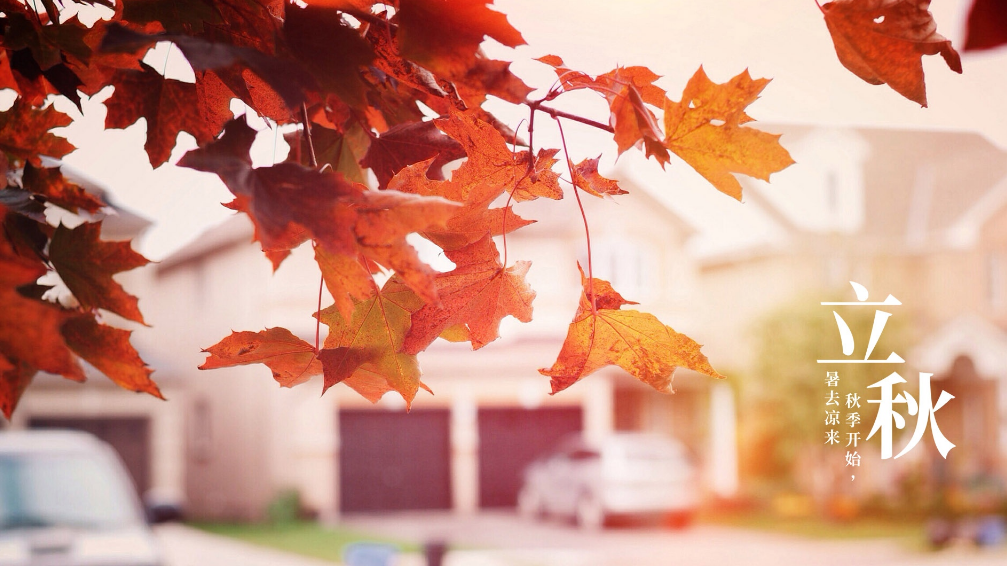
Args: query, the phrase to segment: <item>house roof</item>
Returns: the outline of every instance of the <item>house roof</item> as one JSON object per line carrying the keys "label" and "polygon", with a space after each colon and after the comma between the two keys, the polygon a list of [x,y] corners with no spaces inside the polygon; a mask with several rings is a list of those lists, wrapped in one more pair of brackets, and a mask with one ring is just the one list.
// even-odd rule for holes
{"label": "house roof", "polygon": [[[846,151],[857,153],[845,163],[859,163],[861,171],[855,183],[862,188],[862,202],[858,202],[856,228],[843,235],[896,252],[911,252],[945,246],[960,247],[974,241],[975,230],[990,218],[989,214],[1007,202],[1007,154],[979,134],[964,132],[863,128],[845,129],[788,125],[762,125],[761,129],[783,134],[782,142],[794,153],[798,163],[774,176],[770,183],[744,178],[745,202],[741,204],[725,199],[710,201],[706,216],[715,220],[700,224],[696,256],[704,263],[717,263],[725,259],[780,253],[811,236],[843,232],[833,224],[815,222],[824,209],[818,202],[790,202],[825,190],[823,170],[837,166],[834,153]],[[837,142],[831,150],[803,151],[824,132],[845,136],[843,143]],[[847,149],[853,139],[862,147],[858,150]],[[841,190],[854,190],[844,185]]]}

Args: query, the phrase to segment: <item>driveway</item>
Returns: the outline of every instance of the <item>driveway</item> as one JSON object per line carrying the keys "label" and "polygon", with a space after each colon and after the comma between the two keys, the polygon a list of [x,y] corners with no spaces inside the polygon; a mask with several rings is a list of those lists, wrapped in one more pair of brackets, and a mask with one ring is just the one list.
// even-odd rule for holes
{"label": "driveway", "polygon": [[[820,541],[732,528],[701,525],[682,531],[653,528],[620,528],[594,532],[583,532],[571,526],[556,522],[527,522],[510,513],[495,512],[464,516],[443,512],[411,512],[379,515],[359,515],[344,517],[340,525],[355,530],[418,543],[435,540],[448,541],[452,548],[443,566],[664,566],[681,564],[691,566],[787,566],[1002,566],[1007,563],[1007,548],[980,550],[969,547],[958,547],[934,553],[913,552],[892,541],[878,540]],[[170,524],[155,528],[167,556],[167,566],[332,566],[332,563],[272,550],[178,525]],[[405,554],[393,566],[425,566],[421,556]]]}
{"label": "driveway", "polygon": [[866,540],[820,541],[732,528],[700,525],[679,532],[658,528],[618,528],[589,534],[559,522],[527,522],[510,513],[498,512],[459,517],[448,513],[411,512],[407,513],[345,517],[341,524],[352,529],[417,542],[437,539],[447,541],[458,550],[449,553],[445,566],[663,566],[680,564],[694,566],[773,566],[788,565],[811,566],[934,566],[938,565],[1001,566],[1007,563],[1007,548],[988,550],[960,547],[933,553],[918,553],[904,548],[894,541]]}

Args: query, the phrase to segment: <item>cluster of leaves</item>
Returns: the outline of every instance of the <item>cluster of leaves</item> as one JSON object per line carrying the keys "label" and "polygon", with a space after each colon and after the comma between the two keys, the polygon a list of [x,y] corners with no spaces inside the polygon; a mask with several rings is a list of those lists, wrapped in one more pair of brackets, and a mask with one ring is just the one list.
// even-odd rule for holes
{"label": "cluster of leaves", "polygon": [[[660,77],[644,67],[621,67],[595,77],[569,68],[555,55],[539,59],[556,70],[558,80],[542,99],[528,100],[531,89],[509,71],[509,63],[488,58],[479,47],[486,37],[512,47],[525,43],[520,33],[485,0],[201,0],[71,0],[74,4],[108,8],[107,17],[88,27],[66,13],[63,0],[0,1],[0,87],[16,90],[18,101],[0,116],[0,167],[8,185],[0,191],[0,404],[7,417],[38,369],[80,381],[80,357],[124,387],[161,396],[124,331],[104,324],[102,310],[142,324],[136,302],[111,277],[147,262],[125,243],[104,242],[99,238],[102,201],[64,179],[58,167],[46,166],[74,149],[50,130],[70,120],[46,104],[52,94],[76,102],[112,85],[105,127],[124,128],[144,119],[147,131],[145,148],[153,167],[166,163],[180,131],[190,133],[199,145],[178,164],[218,175],[235,196],[227,206],[250,217],[263,252],[277,269],[293,249],[310,241],[332,305],[313,314],[330,329],[324,344],[310,343],[281,328],[234,333],[210,348],[203,369],[254,363],[266,364],[279,384],[290,387],[322,373],[325,388],[343,382],[370,400],[394,390],[410,402],[422,385],[416,356],[439,337],[481,347],[497,338],[499,322],[508,315],[528,322],[534,293],[524,281],[528,262],[507,263],[506,235],[533,222],[515,213],[512,204],[539,198],[561,199],[565,184],[599,198],[625,195],[616,182],[599,175],[597,158],[574,163],[566,150],[533,148],[535,116],[574,121],[612,132],[619,154],[636,146],[665,166],[675,154],[723,192],[740,200],[738,173],[764,179],[793,162],[774,136],[750,127],[746,109],[769,82],[743,73],[720,85],[698,69],[677,103],[654,83]],[[543,371],[557,392],[604,366],[615,364],[659,390],[669,390],[676,365],[719,378],[695,342],[646,313],[621,308],[628,304],[607,282],[592,277],[589,258],[581,302],[555,365]],[[904,16],[922,19],[927,1],[837,0],[822,7],[843,63],[870,82],[884,81],[921,103],[916,88],[905,87],[863,47],[861,14],[844,8],[884,11],[886,33]],[[255,169],[248,154],[255,132],[229,110],[234,97],[277,125],[298,124],[290,159]],[[166,78],[142,60],[151,46],[165,40],[181,51],[195,72],[193,83]],[[601,95],[611,108],[605,124],[546,105],[568,91],[584,89]],[[481,107],[488,96],[528,107],[528,141],[519,150],[518,136]],[[955,54],[945,40],[916,21],[896,28],[917,52]],[[405,237],[415,232],[441,248],[456,268],[440,274],[421,261]],[[55,270],[77,302],[72,309],[43,299],[38,277]],[[47,222],[47,208],[77,212],[85,222],[73,229]],[[442,167],[464,159],[446,180]],[[370,170],[378,187],[364,186]],[[553,170],[565,163],[568,180]],[[503,258],[494,239],[503,235]]]}

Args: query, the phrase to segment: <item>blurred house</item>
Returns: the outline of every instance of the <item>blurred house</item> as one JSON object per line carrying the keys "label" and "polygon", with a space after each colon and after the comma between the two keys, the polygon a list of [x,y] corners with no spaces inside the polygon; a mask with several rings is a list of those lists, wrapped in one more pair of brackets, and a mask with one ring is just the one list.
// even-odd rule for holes
{"label": "blurred house", "polygon": [[[509,260],[532,260],[528,281],[537,293],[532,324],[504,321],[501,339],[474,353],[468,344],[437,343],[419,356],[424,379],[436,395],[420,392],[408,414],[400,397],[390,393],[375,406],[344,386],[335,386],[321,398],[321,377],[291,389],[280,389],[261,364],[203,372],[196,369],[206,355],[199,352],[234,331],[283,326],[312,343],[320,277],[307,246],[297,251],[275,272],[252,239],[252,226],[245,216],[235,216],[160,263],[121,278],[141,299],[141,307],[152,328],[134,332],[134,343],[156,371],[154,375],[169,401],[165,403],[115,389],[97,378],[83,388],[60,379],[44,380],[28,391],[15,417],[15,426],[69,426],[90,429],[121,447],[141,490],[184,497],[190,517],[220,519],[257,519],[284,490],[297,489],[305,506],[328,518],[346,512],[439,508],[468,512],[481,508],[514,506],[522,468],[574,430],[598,436],[613,430],[655,430],[681,439],[697,455],[710,493],[729,497],[737,487],[733,393],[727,386],[680,369],[672,396],[658,393],[616,368],[608,368],[551,397],[549,381],[537,369],[550,366],[558,353],[581,293],[576,262],[587,260],[583,225],[573,197],[563,201],[521,203],[517,212],[539,222],[508,236]],[[621,293],[678,330],[705,341],[694,317],[695,265],[682,249],[693,229],[629,180],[622,185],[633,194],[612,203],[586,197],[596,276],[609,279]],[[436,268],[451,269],[437,249],[419,248]]]}
{"label": "blurred house", "polygon": [[[893,294],[903,305],[884,309],[911,322],[914,348],[899,353],[908,363],[878,366],[878,380],[895,370],[908,380],[907,388],[915,395],[919,372],[933,373],[933,398],[945,389],[956,398],[936,414],[941,430],[956,446],[945,464],[959,482],[990,472],[1007,473],[1007,228],[1007,155],[976,133],[822,128],[791,126],[777,128],[798,164],[774,177],[772,184],[753,182],[746,185],[745,215],[738,220],[740,232],[749,231],[751,239],[706,247],[697,261],[698,288],[704,294],[702,326],[711,338],[706,346],[709,357],[726,367],[752,372],[754,365],[752,326],[769,311],[794,301],[856,301],[849,280],[865,285],[873,302]],[[872,464],[879,488],[889,480],[879,469],[896,469],[897,463]],[[926,454],[934,466],[933,443],[928,434],[915,453]],[[911,435],[915,417],[908,417],[907,436],[894,440],[898,451]],[[876,409],[869,409],[864,436],[869,431]],[[831,318],[831,307],[821,306],[823,316]],[[841,341],[837,330],[834,335],[838,355]]]}

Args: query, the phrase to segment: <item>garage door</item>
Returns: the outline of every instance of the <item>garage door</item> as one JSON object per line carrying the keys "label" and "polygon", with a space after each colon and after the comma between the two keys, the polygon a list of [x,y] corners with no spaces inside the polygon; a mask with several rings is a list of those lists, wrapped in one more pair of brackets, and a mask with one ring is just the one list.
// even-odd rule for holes
{"label": "garage door", "polygon": [[150,430],[149,419],[141,417],[133,418],[47,418],[31,417],[28,424],[30,428],[41,429],[51,429],[55,428],[85,431],[94,435],[112,446],[123,460],[140,495],[144,494],[150,487]]}
{"label": "garage door", "polygon": [[344,512],[353,512],[422,509],[447,509],[451,508],[449,410],[415,410],[408,413],[370,410],[344,410],[339,413],[340,440],[339,473],[340,508]]}
{"label": "garage door", "polygon": [[523,469],[536,458],[552,449],[564,436],[582,430],[582,412],[580,407],[531,409],[511,408],[481,408],[478,413],[479,443],[479,487],[481,507],[515,507]]}

